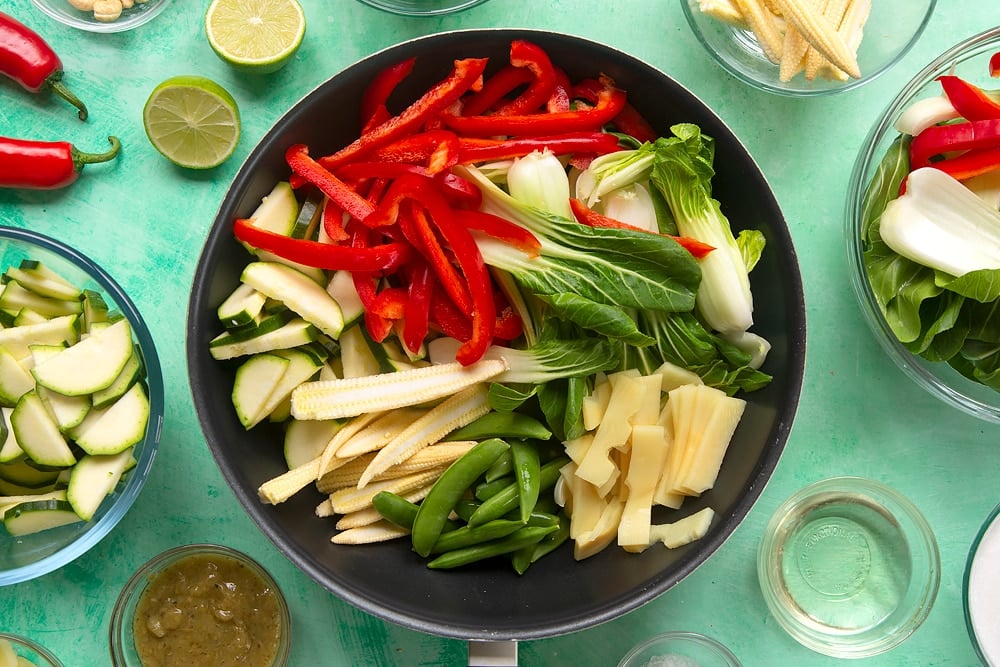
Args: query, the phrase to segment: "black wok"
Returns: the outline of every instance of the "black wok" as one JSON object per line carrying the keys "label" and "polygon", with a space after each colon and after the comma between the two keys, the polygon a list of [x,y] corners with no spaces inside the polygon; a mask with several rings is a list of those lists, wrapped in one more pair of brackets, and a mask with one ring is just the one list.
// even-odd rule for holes
{"label": "black wok", "polygon": [[[221,205],[198,264],[190,300],[187,351],[191,389],[206,440],[226,480],[259,528],[294,564],[333,594],[377,617],[426,633],[470,640],[524,640],[560,635],[599,624],[639,607],[676,585],[718,549],[750,510],[778,462],[796,411],[804,364],[805,332],[803,294],[796,256],[783,216],[758,166],[720,118],[684,88],[659,71],[620,51],[573,36],[522,30],[470,30],[433,35],[401,44],[372,55],[333,77],[303,98],[268,132],[243,165]],[[717,140],[715,191],[735,230],[750,226],[763,230],[768,244],[751,280],[756,298],[755,330],[774,345],[764,369],[775,377],[770,387],[747,396],[749,405],[714,490],[684,505],[685,515],[711,505],[718,515],[706,537],[681,549],[652,548],[637,556],[612,547],[590,559],[576,564],[569,545],[534,564],[523,577],[516,576],[506,562],[487,563],[459,571],[432,571],[401,541],[363,547],[331,545],[334,521],[315,517],[314,508],[323,498],[310,487],[279,507],[262,504],[255,493],[260,483],[285,471],[277,430],[265,424],[245,434],[230,404],[234,367],[212,360],[206,343],[221,330],[214,309],[234,287],[249,257],[231,235],[232,219],[248,215],[277,181],[289,177],[282,154],[291,143],[307,143],[315,156],[332,152],[358,135],[358,104],[364,87],[380,69],[417,54],[417,68],[398,92],[398,99],[408,101],[447,74],[455,58],[489,56],[494,66],[505,61],[513,38],[525,38],[541,45],[573,80],[603,72],[613,77],[662,135],[676,122],[694,122]]]}

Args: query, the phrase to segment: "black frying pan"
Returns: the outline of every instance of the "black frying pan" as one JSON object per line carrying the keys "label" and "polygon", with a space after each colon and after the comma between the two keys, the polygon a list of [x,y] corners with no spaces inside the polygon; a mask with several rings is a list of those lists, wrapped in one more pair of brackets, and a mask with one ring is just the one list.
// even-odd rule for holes
{"label": "black frying pan", "polygon": [[[782,452],[796,409],[804,366],[805,331],[803,295],[795,252],[779,207],[757,165],[719,117],[684,88],[659,71],[620,51],[573,36],[523,30],[469,30],[425,36],[381,51],[337,74],[302,99],[269,131],[242,166],[220,208],[198,264],[190,300],[187,351],[191,389],[206,440],[226,480],[259,528],[292,562],[330,592],[373,615],[426,633],[470,640],[528,640],[577,631],[620,616],[665,592],[706,560],[736,528],[761,493]],[[230,234],[233,218],[249,215],[276,182],[289,176],[282,154],[291,143],[306,142],[315,156],[330,153],[357,137],[359,100],[365,86],[380,69],[416,54],[417,68],[397,94],[406,103],[448,73],[455,58],[490,57],[494,66],[506,62],[510,41],[523,37],[542,46],[573,80],[603,72],[628,91],[630,101],[664,134],[676,122],[693,122],[718,140],[714,194],[736,230],[751,226],[764,232],[768,244],[751,280],[756,297],[755,330],[774,345],[764,369],[775,377],[768,388],[746,396],[749,404],[714,490],[684,504],[684,515],[710,505],[718,515],[706,537],[681,549],[651,548],[637,556],[612,546],[594,557],[576,564],[569,545],[534,564],[519,578],[504,560],[447,572],[429,570],[403,541],[361,547],[332,545],[333,520],[316,518],[314,508],[323,498],[310,488],[280,506],[263,505],[255,492],[262,482],[285,471],[277,429],[265,424],[245,434],[230,404],[234,367],[211,359],[206,343],[221,330],[214,309],[236,285],[242,268],[250,258]],[[665,513],[657,519],[669,522],[680,515]]]}

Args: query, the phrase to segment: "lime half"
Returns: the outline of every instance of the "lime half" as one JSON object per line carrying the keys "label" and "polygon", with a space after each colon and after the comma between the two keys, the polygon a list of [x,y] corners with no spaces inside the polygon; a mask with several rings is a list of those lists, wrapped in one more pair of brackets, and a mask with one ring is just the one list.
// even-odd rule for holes
{"label": "lime half", "polygon": [[232,96],[218,84],[204,77],[187,75],[174,77],[164,81],[155,88],[146,102],[143,112],[143,122],[146,133],[153,146],[170,161],[180,166],[195,169],[207,169],[219,165],[232,155],[239,141],[241,128],[238,107]]}
{"label": "lime half", "polygon": [[218,56],[228,63],[239,68],[264,73],[277,71],[294,55],[301,43],[305,33],[306,21],[302,7],[297,0],[213,0],[206,11],[205,26],[209,43]]}

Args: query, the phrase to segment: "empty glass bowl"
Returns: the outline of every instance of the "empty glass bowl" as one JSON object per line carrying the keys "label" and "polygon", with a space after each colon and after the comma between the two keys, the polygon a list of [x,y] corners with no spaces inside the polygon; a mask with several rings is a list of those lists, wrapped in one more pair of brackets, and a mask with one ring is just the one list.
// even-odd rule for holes
{"label": "empty glass bowl", "polygon": [[967,39],[947,50],[918,73],[899,93],[878,118],[863,143],[851,175],[846,207],[845,230],[851,279],[865,319],[879,343],[896,365],[921,387],[944,402],[965,412],[990,422],[1000,423],[1000,392],[965,378],[945,362],[928,360],[912,353],[895,335],[871,286],[865,256],[870,246],[863,238],[869,217],[881,213],[866,211],[866,195],[871,183],[876,181],[879,167],[890,146],[899,135],[893,124],[914,101],[941,94],[941,87],[936,78],[943,74],[952,73],[985,88],[997,88],[997,79],[990,79],[988,65],[990,55],[1000,50],[1000,26]]}
{"label": "empty glass bowl", "polygon": [[693,632],[676,631],[663,633],[650,638],[631,649],[621,660],[618,667],[740,667],[741,664],[735,655],[719,642],[707,636]]}
{"label": "empty glass bowl", "polygon": [[766,57],[753,32],[744,26],[726,22],[700,11],[701,0],[680,0],[684,14],[698,40],[723,68],[738,79],[760,90],[788,96],[809,96],[822,95],[854,89],[872,80],[896,64],[910,49],[922,33],[935,7],[936,0],[873,0],[863,31],[863,37],[858,48],[857,57],[861,78],[848,78],[844,80],[818,76],[809,81],[801,72],[787,81],[780,81],[779,67]]}
{"label": "empty glass bowl", "polygon": [[68,0],[31,0],[35,6],[50,17],[66,25],[90,32],[107,33],[127,31],[148,23],[167,8],[172,0],[147,0],[143,2],[131,0],[131,7],[124,7],[129,1],[123,2],[122,14],[116,19],[108,21],[97,20],[93,11],[78,10],[72,6]]}
{"label": "empty glass bowl", "polygon": [[359,0],[365,4],[392,13],[408,16],[430,16],[448,14],[467,9],[484,3],[487,0]]}
{"label": "empty glass bowl", "polygon": [[878,482],[855,477],[839,477],[816,482],[793,494],[777,510],[767,526],[758,553],[758,577],[765,601],[774,618],[794,639],[813,651],[840,658],[863,658],[892,649],[912,634],[924,622],[935,600],[940,580],[940,562],[936,540],[923,515],[906,497]]}
{"label": "empty glass bowl", "polygon": [[144,439],[135,445],[134,456],[136,463],[88,522],[78,522],[14,538],[0,527],[0,586],[26,581],[46,574],[61,567],[82,555],[99,542],[120,520],[134,503],[149,474],[158,445],[164,412],[164,392],[160,366],[152,337],[138,310],[124,291],[107,272],[71,247],[44,235],[29,230],[0,226],[0,272],[24,259],[38,260],[77,286],[97,291],[103,296],[110,309],[117,310],[129,320],[133,334],[138,343],[145,366],[150,411]]}

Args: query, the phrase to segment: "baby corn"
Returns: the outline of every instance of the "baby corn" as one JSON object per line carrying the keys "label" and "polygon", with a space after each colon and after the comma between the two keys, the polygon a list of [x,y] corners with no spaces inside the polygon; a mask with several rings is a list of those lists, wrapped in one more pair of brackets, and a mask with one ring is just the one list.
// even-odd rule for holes
{"label": "baby corn", "polygon": [[807,0],[774,0],[788,23],[795,27],[815,49],[833,64],[854,78],[860,78],[861,74],[856,57],[848,47],[838,30],[839,25],[831,25],[824,15],[816,11]]}

